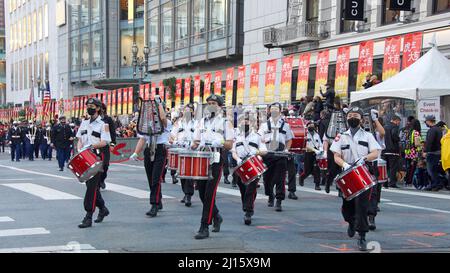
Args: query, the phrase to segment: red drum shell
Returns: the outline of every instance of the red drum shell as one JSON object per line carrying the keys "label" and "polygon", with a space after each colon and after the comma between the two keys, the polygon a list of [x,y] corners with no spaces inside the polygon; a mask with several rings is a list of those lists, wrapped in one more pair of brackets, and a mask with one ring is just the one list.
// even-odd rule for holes
{"label": "red drum shell", "polygon": [[293,153],[301,153],[305,152],[306,148],[307,140],[307,129],[305,125],[305,121],[301,118],[286,118],[286,122],[289,124],[294,136],[292,140],[292,142],[291,147],[289,151]]}
{"label": "red drum shell", "polygon": [[328,165],[328,161],[326,157],[322,157],[317,159],[317,164],[320,170],[327,170]]}
{"label": "red drum shell", "polygon": [[262,158],[259,156],[254,155],[249,157],[242,162],[235,170],[236,174],[240,177],[243,184],[248,184],[254,181],[258,178],[265,172],[267,171],[267,167],[266,166],[263,162]]}
{"label": "red drum shell", "polygon": [[179,159],[178,153],[181,152],[181,149],[177,148],[170,148],[172,149],[168,149],[168,169],[171,170],[177,170],[178,168],[178,163]]}
{"label": "red drum shell", "polygon": [[374,177],[370,173],[366,165],[363,164],[355,166],[350,169],[345,171],[335,178],[335,182],[339,189],[341,190],[344,197],[348,202],[353,199],[369,189],[375,185]]}
{"label": "red drum shell", "polygon": [[209,152],[185,151],[179,153],[178,158],[178,177],[181,179],[206,180],[212,179],[211,178],[209,170],[212,154]]}
{"label": "red drum shell", "polygon": [[387,168],[387,166],[386,161],[382,160],[378,160],[377,164],[378,166],[378,177],[377,182],[380,183],[384,183],[388,181]]}
{"label": "red drum shell", "polygon": [[103,163],[99,157],[90,149],[84,149],[74,156],[69,162],[68,167],[72,172],[76,176],[80,182],[85,182],[95,176],[99,172],[103,169]]}

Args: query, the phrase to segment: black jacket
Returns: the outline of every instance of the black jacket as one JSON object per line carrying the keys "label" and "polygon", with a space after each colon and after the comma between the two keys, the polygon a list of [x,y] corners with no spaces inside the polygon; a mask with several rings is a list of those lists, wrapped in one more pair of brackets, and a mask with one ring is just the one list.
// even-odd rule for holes
{"label": "black jacket", "polygon": [[43,143],[44,141],[44,135],[45,129],[41,128],[37,128],[35,139],[34,145],[39,145]]}
{"label": "black jacket", "polygon": [[[15,127],[17,128],[12,127],[8,132],[8,140],[12,142],[14,144],[18,144],[22,142],[22,129],[21,131],[20,127]],[[19,136],[18,138],[12,136]]]}
{"label": "black jacket", "polygon": [[394,125],[394,124],[390,122],[384,127],[385,131],[385,141],[386,149],[382,152],[387,153],[391,153],[400,154],[400,143],[399,126]]}
{"label": "black jacket", "polygon": [[70,127],[68,124],[62,125],[63,124],[58,124],[54,126],[53,126],[51,134],[52,136],[52,142],[55,146],[57,148],[66,148],[70,147],[71,143],[70,138],[74,136]]}
{"label": "black jacket", "polygon": [[325,104],[326,102],[327,107],[332,108],[334,107],[335,95],[337,94],[332,90],[330,89],[325,92],[327,93],[323,93],[321,89],[320,91],[321,95],[326,98]]}
{"label": "black jacket", "polygon": [[436,153],[441,151],[441,144],[442,132],[440,128],[436,126],[433,126],[428,130],[426,138],[425,148],[425,152],[428,153],[433,152],[431,153]]}

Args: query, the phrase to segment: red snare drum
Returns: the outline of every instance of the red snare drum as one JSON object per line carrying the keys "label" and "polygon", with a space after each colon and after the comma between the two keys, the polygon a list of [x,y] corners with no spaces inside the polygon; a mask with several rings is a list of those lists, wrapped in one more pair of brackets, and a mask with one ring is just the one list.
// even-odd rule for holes
{"label": "red snare drum", "polygon": [[168,169],[171,170],[177,170],[178,168],[178,167],[179,155],[178,157],[179,152],[183,151],[183,149],[177,148],[171,148],[169,149],[168,150]]}
{"label": "red snare drum", "polygon": [[291,147],[289,151],[293,153],[301,153],[305,152],[306,148],[307,138],[307,129],[305,126],[305,121],[301,118],[286,118],[286,122],[289,124],[294,136],[292,140],[292,142]]}
{"label": "red snare drum", "polygon": [[324,171],[327,170],[328,164],[327,158],[325,157],[318,157],[317,160],[317,164],[320,169],[320,170]]}
{"label": "red snare drum", "polygon": [[178,164],[178,177],[181,179],[206,180],[212,179],[211,178],[209,169],[212,158],[212,152],[188,151],[181,151],[178,155],[179,159]]}
{"label": "red snare drum", "polygon": [[377,182],[379,183],[383,183],[387,182],[388,178],[387,171],[387,164],[385,160],[379,159],[377,160],[378,172],[378,177]]}
{"label": "red snare drum", "polygon": [[103,161],[96,155],[92,149],[84,149],[70,159],[68,167],[78,179],[81,183],[85,182],[95,176],[99,172],[103,169]]}
{"label": "red snare drum", "polygon": [[266,166],[263,162],[262,158],[259,156],[254,155],[254,156],[249,157],[242,162],[235,170],[236,174],[240,177],[243,183],[244,184],[248,184],[252,182],[258,178],[265,172],[267,171],[267,167]]}
{"label": "red snare drum", "polygon": [[376,184],[374,177],[370,173],[366,165],[364,164],[359,164],[345,171],[336,177],[335,182],[339,189],[341,190],[344,197],[348,202],[353,199],[372,187]]}

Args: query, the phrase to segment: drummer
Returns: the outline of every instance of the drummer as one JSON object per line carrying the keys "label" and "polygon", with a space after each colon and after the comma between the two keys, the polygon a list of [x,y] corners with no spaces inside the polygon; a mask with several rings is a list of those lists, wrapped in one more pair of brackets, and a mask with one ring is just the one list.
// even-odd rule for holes
{"label": "drummer", "polygon": [[215,198],[218,185],[221,179],[222,171],[227,150],[231,150],[233,145],[234,133],[232,124],[222,116],[223,112],[222,108],[224,104],[224,100],[221,96],[213,94],[207,98],[207,105],[205,111],[205,117],[201,119],[194,133],[192,149],[200,149],[211,148],[212,152],[211,165],[210,167],[212,178],[209,180],[196,181],[200,198],[203,204],[203,208],[200,228],[194,239],[204,239],[209,237],[209,225],[213,224],[213,228],[212,232],[219,232],[221,224],[223,220],[215,203]]}
{"label": "drummer", "polygon": [[[91,119],[83,120],[76,135],[78,141],[77,145],[78,151],[88,147],[94,149],[95,153],[103,158],[104,158],[104,152],[103,148],[107,146],[111,142],[111,138],[108,124],[105,123],[100,115],[101,112],[102,102],[96,98],[89,98],[86,103],[87,107],[87,111]],[[86,215],[78,227],[81,228],[87,228],[92,226],[92,217],[96,207],[100,209],[97,219],[94,221],[97,223],[101,223],[105,217],[109,215],[109,211],[106,206],[99,189],[99,185],[102,175],[101,171],[85,183],[87,188],[84,199],[84,206],[86,213]]]}
{"label": "drummer", "polygon": [[[270,152],[276,152],[287,153],[291,146],[293,137],[292,131],[289,125],[285,120],[281,118],[281,111],[282,107],[280,103],[274,103],[269,106],[270,118],[261,124],[258,133],[262,138],[262,142],[266,144],[267,150]],[[282,211],[282,202],[285,198],[285,183],[287,168],[287,156],[279,156],[269,153],[264,157],[264,161],[267,165],[268,169],[263,176],[264,180],[265,193],[267,197],[269,195],[268,206],[273,208],[275,196],[277,200],[276,207],[276,211]],[[276,194],[274,197],[273,189],[276,185]]]}
{"label": "drummer", "polygon": [[[193,136],[197,123],[194,117],[194,104],[190,103],[184,107],[182,118],[179,119],[174,126],[171,133],[171,142],[176,146],[186,148],[190,148],[192,144]],[[194,181],[190,179],[181,179],[182,190],[185,195],[181,202],[185,204],[185,206],[190,207],[192,203],[191,199],[194,193]]]}
{"label": "drummer", "polygon": [[[265,144],[261,141],[261,137],[256,130],[256,120],[250,118],[250,112],[246,112],[239,117],[239,127],[235,142],[233,145],[232,154],[233,159],[236,160],[238,166],[247,158],[250,156],[259,155],[264,155],[267,151]],[[254,203],[257,193],[257,186],[259,182],[259,178],[248,184],[244,184],[237,174],[235,178],[240,190],[243,209],[245,214],[244,218],[244,222],[247,226],[251,224],[251,218],[254,213]]]}
{"label": "drummer", "polygon": [[[334,154],[335,163],[345,170],[351,169],[351,164],[362,161],[369,162],[378,158],[381,148],[371,133],[367,132],[361,128],[361,121],[363,117],[363,113],[360,108],[354,107],[349,110],[347,114],[347,122],[350,129],[336,137],[330,149]],[[365,234],[369,231],[368,218],[369,201],[372,190],[367,190],[350,201],[343,199],[342,212],[344,219],[349,225],[347,232],[350,238],[354,237],[356,230],[359,234],[358,245],[359,250],[363,251],[367,250]]]}
{"label": "drummer", "polygon": [[304,168],[303,172],[300,176],[300,185],[302,186],[304,185],[304,181],[308,176],[312,174],[314,178],[315,190],[321,190],[320,185],[321,172],[317,163],[317,158],[323,155],[323,145],[314,123],[313,121],[307,121],[307,139],[306,150],[304,160]]}

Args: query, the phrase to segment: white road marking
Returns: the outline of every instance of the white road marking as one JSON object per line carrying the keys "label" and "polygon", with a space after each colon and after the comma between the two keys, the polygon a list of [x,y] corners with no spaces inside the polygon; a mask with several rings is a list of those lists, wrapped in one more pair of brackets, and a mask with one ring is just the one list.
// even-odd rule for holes
{"label": "white road marking", "polygon": [[0,179],[0,181],[32,181],[33,179],[28,178],[25,178],[21,179]]}
{"label": "white road marking", "polygon": [[30,247],[16,248],[10,248],[0,249],[0,253],[108,253],[108,250],[97,250],[89,244],[80,244],[75,248],[69,245],[53,246]]}
{"label": "white road marking", "polygon": [[18,183],[16,184],[1,184],[1,185],[22,191],[33,195],[41,198],[45,200],[73,200],[82,199],[80,197],[60,191],[39,185],[31,183]]}
{"label": "white road marking", "polygon": [[[236,196],[240,197],[241,195],[239,190],[235,190],[221,187],[218,187],[217,192],[234,196]],[[269,197],[259,194],[256,197],[256,199],[260,199],[267,200],[268,198]]]}
{"label": "white road marking", "polygon": [[141,169],[145,169],[145,167],[143,166],[139,166],[128,164],[118,163],[114,163],[111,165],[115,165],[129,167]]}
{"label": "white road marking", "polygon": [[0,230],[0,237],[20,236],[36,235],[49,234],[50,234],[50,231],[49,231],[44,228],[40,227],[38,228],[30,228],[18,229],[14,229]]}
{"label": "white road marking", "polygon": [[441,213],[450,214],[450,211],[436,209],[424,207],[410,205],[398,203],[393,203],[389,202],[384,204],[389,205],[402,207],[416,209],[420,210],[424,210],[428,211],[437,212]]}
{"label": "white road marking", "polygon": [[38,172],[27,170],[14,167],[2,165],[0,165],[0,167],[7,168],[16,171],[32,174],[38,175],[45,176],[62,179],[69,180],[76,179],[74,178],[73,178],[62,176],[50,174],[45,173],[41,172]]}
{"label": "white road marking", "polygon": [[[150,192],[148,191],[143,190],[126,186],[111,183],[107,183],[107,190],[110,191],[130,196],[141,199],[148,199],[150,195]],[[175,197],[164,195],[163,194],[163,198],[170,199],[174,199]]]}
{"label": "white road marking", "polygon": [[9,217],[0,217],[0,222],[14,222],[14,219],[13,219]]}
{"label": "white road marking", "polygon": [[415,191],[398,190],[388,188],[390,189],[384,189],[382,190],[383,192],[396,193],[402,194],[409,195],[417,196],[434,198],[439,199],[443,199],[450,200],[450,195],[439,194],[427,193]]}
{"label": "white road marking", "polygon": [[[307,188],[303,187],[297,187],[297,190],[304,192],[320,194],[325,195],[329,195],[333,196],[338,197],[338,192],[336,191],[330,191],[330,193],[328,194],[324,191],[317,191],[314,189]],[[386,202],[391,202],[391,200],[387,199],[381,198],[381,201]]]}

